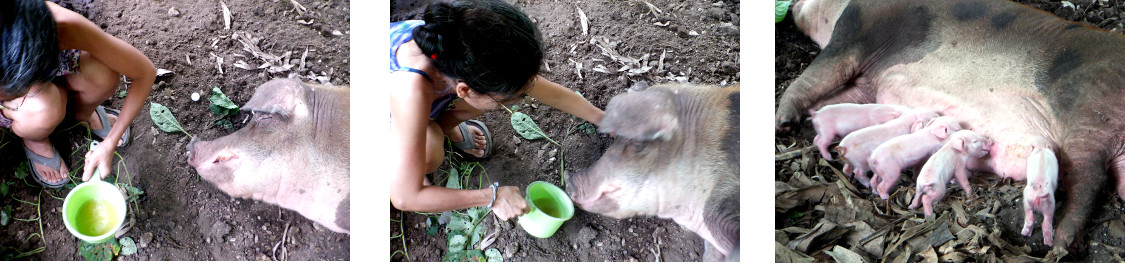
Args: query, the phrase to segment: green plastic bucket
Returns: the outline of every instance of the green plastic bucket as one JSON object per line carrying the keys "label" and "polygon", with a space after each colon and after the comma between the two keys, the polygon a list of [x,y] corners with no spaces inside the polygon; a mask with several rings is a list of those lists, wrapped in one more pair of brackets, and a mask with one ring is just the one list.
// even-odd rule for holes
{"label": "green plastic bucket", "polygon": [[532,210],[530,212],[519,217],[518,223],[529,234],[538,238],[548,238],[552,236],[561,225],[564,222],[570,219],[574,213],[574,207],[571,200],[564,190],[550,183],[541,181],[537,181],[530,184],[526,190],[526,196],[528,203]]}
{"label": "green plastic bucket", "polygon": [[64,224],[71,234],[88,243],[96,244],[108,241],[122,226],[125,220],[127,207],[124,197],[118,188],[112,184],[102,181],[96,170],[90,181],[80,184],[70,191],[64,201],[62,213]]}

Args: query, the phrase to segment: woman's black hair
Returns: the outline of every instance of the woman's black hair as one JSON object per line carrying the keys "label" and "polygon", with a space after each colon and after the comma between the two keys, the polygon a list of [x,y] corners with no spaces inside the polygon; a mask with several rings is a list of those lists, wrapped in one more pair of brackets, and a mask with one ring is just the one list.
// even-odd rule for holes
{"label": "woman's black hair", "polygon": [[462,0],[450,2],[442,1],[430,4],[424,14],[425,25],[415,28],[412,34],[414,40],[439,71],[450,77],[464,82],[477,93],[508,95],[506,100],[527,87],[529,82],[539,71],[544,54],[539,31],[527,16],[517,8],[501,0]]}
{"label": "woman's black hair", "polygon": [[26,95],[32,83],[49,82],[53,80],[59,63],[58,58],[59,48],[55,21],[44,1],[40,0],[0,0],[0,99],[10,99]]}

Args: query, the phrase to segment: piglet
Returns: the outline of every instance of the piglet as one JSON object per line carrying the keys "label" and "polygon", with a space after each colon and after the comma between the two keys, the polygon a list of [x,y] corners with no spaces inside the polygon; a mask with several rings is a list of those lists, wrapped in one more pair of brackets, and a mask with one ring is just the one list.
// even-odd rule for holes
{"label": "piglet", "polygon": [[1043,217],[1042,225],[1044,244],[1052,246],[1054,233],[1052,224],[1055,207],[1055,198],[1054,193],[1057,186],[1059,165],[1054,153],[1050,148],[1035,147],[1027,158],[1027,182],[1023,192],[1024,196],[1025,223],[1022,232],[1023,236],[1030,236],[1035,222],[1034,211],[1040,212]]}
{"label": "piglet", "polygon": [[836,149],[845,163],[844,172],[854,176],[865,186],[869,186],[870,180],[866,174],[868,170],[868,159],[875,148],[889,139],[921,129],[929,121],[939,116],[931,110],[918,108],[909,110],[900,117],[885,123],[864,128],[845,136]]}
{"label": "piglet", "polygon": [[917,180],[916,193],[909,209],[915,209],[921,204],[924,208],[924,212],[927,217],[933,215],[932,205],[943,198],[946,191],[946,185],[954,175],[965,191],[967,196],[970,192],[968,179],[969,171],[966,166],[970,158],[977,159],[988,155],[991,142],[979,134],[970,130],[962,130],[952,134],[946,144],[930,157],[923,166]]}
{"label": "piglet", "polygon": [[962,129],[959,123],[950,116],[942,116],[932,120],[922,129],[912,133],[893,138],[878,146],[873,151],[869,160],[869,164],[874,173],[870,181],[873,190],[884,200],[889,198],[890,190],[895,186],[904,168],[917,165],[928,158],[935,152],[942,147],[951,134]]}
{"label": "piglet", "polygon": [[812,123],[817,134],[814,141],[824,159],[831,160],[831,155],[828,150],[828,146],[838,137],[842,137],[860,129],[884,123],[899,117],[910,108],[896,105],[843,103],[824,106],[816,112],[810,111]]}

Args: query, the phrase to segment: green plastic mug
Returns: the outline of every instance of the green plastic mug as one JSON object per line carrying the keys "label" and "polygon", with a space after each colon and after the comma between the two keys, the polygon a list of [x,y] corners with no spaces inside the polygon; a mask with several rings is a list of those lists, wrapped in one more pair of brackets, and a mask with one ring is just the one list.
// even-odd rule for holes
{"label": "green plastic mug", "polygon": [[532,210],[530,212],[519,217],[518,223],[529,234],[538,238],[549,238],[555,233],[562,223],[570,219],[574,213],[574,207],[571,200],[564,190],[550,183],[541,181],[535,181],[528,186],[526,190],[526,195],[527,201]]}
{"label": "green plastic mug", "polygon": [[96,170],[91,180],[81,184],[72,189],[64,200],[62,216],[65,226],[71,234],[88,243],[96,244],[108,241],[122,226],[125,220],[127,207],[124,197],[118,188],[113,184],[102,181]]}

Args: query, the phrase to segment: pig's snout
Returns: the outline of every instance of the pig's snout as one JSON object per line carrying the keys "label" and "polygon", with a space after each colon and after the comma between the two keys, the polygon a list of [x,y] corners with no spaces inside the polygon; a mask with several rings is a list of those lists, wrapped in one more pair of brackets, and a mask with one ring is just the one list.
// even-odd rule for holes
{"label": "pig's snout", "polygon": [[189,143],[187,146],[188,156],[188,160],[189,164],[194,164],[195,162],[196,156],[198,151],[196,150],[195,146],[198,141],[198,140],[193,138]]}

